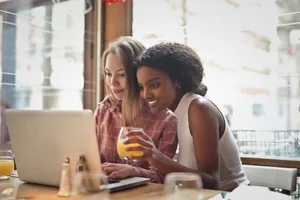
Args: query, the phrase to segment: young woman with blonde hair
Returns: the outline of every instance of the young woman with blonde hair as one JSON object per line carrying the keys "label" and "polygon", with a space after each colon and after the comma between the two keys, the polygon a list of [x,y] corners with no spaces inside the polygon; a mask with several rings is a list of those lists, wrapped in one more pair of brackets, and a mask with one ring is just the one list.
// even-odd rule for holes
{"label": "young woman with blonde hair", "polygon": [[130,126],[141,127],[144,131],[153,141],[158,150],[168,157],[173,159],[177,145],[177,119],[173,113],[167,109],[154,113],[150,112],[148,105],[139,96],[135,95],[137,91],[134,86],[137,82],[133,67],[134,59],[140,55],[146,49],[141,43],[131,37],[121,37],[109,44],[102,57],[102,62],[101,69],[106,89],[108,94],[103,101],[99,103],[94,114],[96,123],[96,131],[103,170],[110,178],[122,178],[134,176],[149,177],[152,182],[162,183],[164,179],[164,175],[144,161],[139,161],[123,160],[119,158],[117,151],[117,142],[119,132],[122,126]]}

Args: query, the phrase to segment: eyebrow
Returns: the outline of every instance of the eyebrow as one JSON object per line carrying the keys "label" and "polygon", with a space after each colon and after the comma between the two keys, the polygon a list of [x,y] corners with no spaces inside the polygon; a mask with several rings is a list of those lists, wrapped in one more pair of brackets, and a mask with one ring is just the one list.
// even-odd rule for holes
{"label": "eyebrow", "polygon": [[[116,72],[121,71],[126,69],[121,68],[117,70],[116,71]],[[105,68],[105,71],[111,71],[109,69]]]}
{"label": "eyebrow", "polygon": [[152,82],[156,80],[160,80],[160,78],[159,77],[156,77],[152,78],[150,80],[146,81],[146,84],[150,84],[148,83]]}

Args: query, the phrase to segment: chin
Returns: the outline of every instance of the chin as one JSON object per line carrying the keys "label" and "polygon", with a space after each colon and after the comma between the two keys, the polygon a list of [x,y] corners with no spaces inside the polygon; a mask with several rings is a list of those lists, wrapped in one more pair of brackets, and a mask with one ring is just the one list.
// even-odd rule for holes
{"label": "chin", "polygon": [[161,111],[163,109],[155,108],[150,108],[150,111],[154,114],[155,114]]}
{"label": "chin", "polygon": [[123,96],[123,95],[118,94],[114,94],[115,99],[120,100],[122,100]]}

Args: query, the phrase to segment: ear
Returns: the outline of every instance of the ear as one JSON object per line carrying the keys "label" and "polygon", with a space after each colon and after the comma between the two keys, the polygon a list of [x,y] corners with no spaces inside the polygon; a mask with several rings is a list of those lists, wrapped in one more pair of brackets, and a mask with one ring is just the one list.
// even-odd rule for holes
{"label": "ear", "polygon": [[181,88],[181,86],[179,82],[180,81],[175,81],[175,84],[176,88]]}

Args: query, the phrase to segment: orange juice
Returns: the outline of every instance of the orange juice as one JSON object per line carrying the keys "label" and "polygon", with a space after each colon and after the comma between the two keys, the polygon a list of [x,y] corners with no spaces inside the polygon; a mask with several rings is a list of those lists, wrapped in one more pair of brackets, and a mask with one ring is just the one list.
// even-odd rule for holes
{"label": "orange juice", "polygon": [[11,159],[0,159],[0,175],[4,175],[9,176],[11,175],[14,168],[14,161]]}
{"label": "orange juice", "polygon": [[129,144],[125,145],[122,140],[119,140],[117,144],[117,151],[120,157],[129,157],[129,158],[133,156],[142,156],[143,154],[143,152],[139,151],[125,151],[125,148],[132,147],[137,147],[141,145],[139,144]]}

